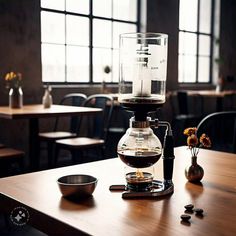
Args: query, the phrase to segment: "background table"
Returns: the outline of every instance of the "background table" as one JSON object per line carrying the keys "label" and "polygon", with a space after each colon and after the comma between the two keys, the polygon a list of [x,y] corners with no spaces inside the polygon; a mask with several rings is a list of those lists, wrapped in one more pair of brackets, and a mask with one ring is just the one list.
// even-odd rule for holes
{"label": "background table", "polygon": [[76,115],[85,115],[94,114],[103,110],[97,108],[81,107],[73,106],[57,105],[53,105],[49,108],[45,109],[42,104],[36,104],[34,105],[25,105],[20,109],[12,109],[8,107],[0,107],[0,118],[11,119],[29,119],[29,150],[30,170],[37,170],[39,166],[39,146],[38,148],[39,143],[38,139],[39,127],[39,118],[45,118],[65,116]]}
{"label": "background table", "polygon": [[199,96],[201,99],[202,115],[203,113],[204,98],[207,97],[215,98],[216,100],[216,111],[218,112],[223,110],[223,100],[226,96],[230,96],[233,101],[233,95],[236,95],[236,91],[235,90],[231,90],[219,91],[219,92],[215,90],[187,90],[188,97],[189,96]]}
{"label": "background table", "polygon": [[[224,235],[231,236],[236,235],[236,226],[235,222],[236,216],[236,155],[220,152],[205,150],[200,150],[198,161],[205,171],[205,175],[201,184],[193,184],[186,181],[184,174],[184,168],[191,163],[190,151],[186,147],[180,147],[175,149],[175,158],[174,178],[175,190],[173,194],[167,197],[151,199],[121,199],[121,192],[110,192],[108,187],[112,184],[124,183],[124,171],[122,162],[118,158],[67,167],[0,179],[0,208],[9,214],[15,207],[24,206],[30,213],[29,224],[48,234],[57,235],[76,235],[80,234],[101,235],[169,235],[173,236],[186,235]],[[92,197],[88,199],[73,202],[61,197],[56,181],[60,176],[77,173],[95,175],[98,179],[98,184]],[[187,224],[181,223],[180,215],[184,213],[184,206],[191,203],[196,207],[204,209],[204,217],[198,217],[192,214],[191,224]],[[156,175],[160,180],[162,177],[162,161],[160,160],[156,165]]]}

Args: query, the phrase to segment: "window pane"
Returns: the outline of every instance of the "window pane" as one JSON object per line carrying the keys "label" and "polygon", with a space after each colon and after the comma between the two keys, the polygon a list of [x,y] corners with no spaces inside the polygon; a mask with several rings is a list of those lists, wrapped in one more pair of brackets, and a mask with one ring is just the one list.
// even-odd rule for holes
{"label": "window pane", "polygon": [[191,55],[196,55],[197,51],[197,35],[193,33],[186,33],[180,32],[179,35],[179,52],[180,54]]}
{"label": "window pane", "polygon": [[86,17],[75,16],[67,15],[66,18],[66,34],[67,44],[71,44],[84,46],[88,46],[89,44],[89,19]]}
{"label": "window pane", "polygon": [[211,32],[211,0],[201,0],[200,3],[200,29],[199,27],[200,32],[209,33]]}
{"label": "window pane", "polygon": [[210,67],[210,58],[208,57],[199,57],[199,65],[198,63],[199,68],[198,81],[201,82],[209,82],[210,78],[209,79],[210,73],[209,69]]}
{"label": "window pane", "polygon": [[111,18],[112,2],[112,0],[93,0],[93,14],[96,16],[100,16],[104,17]]}
{"label": "window pane", "polygon": [[179,82],[192,83],[196,82],[196,57],[194,56],[179,56],[179,73],[178,80]]}
{"label": "window pane", "polygon": [[136,25],[132,24],[124,23],[114,22],[113,25],[113,47],[115,48],[119,48],[119,35],[123,33],[129,33],[138,31],[136,29]]}
{"label": "window pane", "polygon": [[58,10],[63,10],[64,12],[65,8],[65,0],[41,0],[41,7],[46,8]]}
{"label": "window pane", "polygon": [[136,12],[137,6],[137,0],[113,0],[113,18],[118,19],[132,21],[137,21],[137,10]]}
{"label": "window pane", "polygon": [[119,80],[119,50],[113,50],[113,59],[112,74],[112,82],[118,82]]}
{"label": "window pane", "polygon": [[64,44],[65,42],[65,18],[64,14],[53,13],[44,11],[41,11],[41,36],[42,42],[55,43],[59,43]]}
{"label": "window pane", "polygon": [[42,44],[41,49],[42,47],[42,74],[43,82],[64,82],[65,80],[65,47],[66,46],[62,45]]}
{"label": "window pane", "polygon": [[93,22],[93,46],[98,47],[103,47],[110,48],[111,46],[111,23],[110,21],[94,19]]}
{"label": "window pane", "polygon": [[89,48],[87,47],[67,46],[67,82],[89,82]]}
{"label": "window pane", "polygon": [[200,35],[199,36],[199,53],[200,55],[204,55],[209,56],[210,54],[210,45],[211,41],[209,40],[211,40],[210,36]]}
{"label": "window pane", "polygon": [[89,14],[89,0],[66,0],[66,10],[70,12],[80,13],[83,14]]}
{"label": "window pane", "polygon": [[[118,82],[119,78],[119,35],[123,33],[137,32],[138,16],[138,2],[143,0],[40,0],[41,7],[46,9],[46,11],[41,10],[41,32],[42,70],[43,82],[91,82],[91,80],[95,82],[102,82],[104,78],[108,82]],[[107,65],[111,67],[111,72],[104,76],[104,67]],[[93,54],[93,64],[90,65],[91,60],[90,55]],[[93,78],[91,78],[90,72],[91,68],[93,71]],[[91,21],[92,19],[92,28],[93,32],[90,31]],[[91,35],[93,42],[90,46]],[[121,21],[130,22],[125,24]],[[92,12],[89,11],[92,6]]]}
{"label": "window pane", "polygon": [[180,0],[179,17],[179,27],[181,30],[196,31],[197,31],[197,16],[198,0]]}
{"label": "window pane", "polygon": [[111,73],[108,74],[104,73],[104,67],[107,66],[111,67],[111,49],[102,49],[94,48],[93,53],[93,81],[96,82],[100,82],[104,81],[107,82],[111,82]]}

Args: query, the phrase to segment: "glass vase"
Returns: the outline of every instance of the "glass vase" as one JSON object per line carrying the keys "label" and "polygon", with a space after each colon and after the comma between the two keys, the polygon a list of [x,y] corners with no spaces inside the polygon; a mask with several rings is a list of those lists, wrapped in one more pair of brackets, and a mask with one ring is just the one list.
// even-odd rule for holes
{"label": "glass vase", "polygon": [[202,167],[201,166],[197,164],[197,158],[196,156],[192,156],[191,159],[191,166],[187,167],[186,167],[185,171],[185,175],[188,180],[188,181],[193,182],[200,182],[204,175],[204,171]]}
{"label": "glass vase", "polygon": [[21,87],[16,87],[18,88],[11,88],[9,92],[9,107],[12,108],[22,108],[23,106],[23,92]]}

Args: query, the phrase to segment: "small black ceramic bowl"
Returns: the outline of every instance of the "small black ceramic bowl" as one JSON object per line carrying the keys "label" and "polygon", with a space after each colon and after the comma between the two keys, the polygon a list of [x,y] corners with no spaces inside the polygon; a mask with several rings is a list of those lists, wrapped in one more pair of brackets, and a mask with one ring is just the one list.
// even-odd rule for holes
{"label": "small black ceramic bowl", "polygon": [[64,197],[84,197],[92,195],[96,187],[98,179],[92,176],[88,175],[77,174],[79,175],[69,175],[61,177],[57,180],[58,185],[61,192]]}

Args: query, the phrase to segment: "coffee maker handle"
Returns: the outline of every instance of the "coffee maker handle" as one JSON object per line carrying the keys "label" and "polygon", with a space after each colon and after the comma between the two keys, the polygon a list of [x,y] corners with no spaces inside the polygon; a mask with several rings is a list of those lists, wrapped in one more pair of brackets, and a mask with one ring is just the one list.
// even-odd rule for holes
{"label": "coffee maker handle", "polygon": [[168,185],[173,185],[172,179],[173,175],[174,157],[175,159],[174,152],[174,139],[172,134],[173,133],[169,131],[171,130],[167,130],[166,133],[164,140],[163,151],[163,160],[164,178],[164,183]]}

